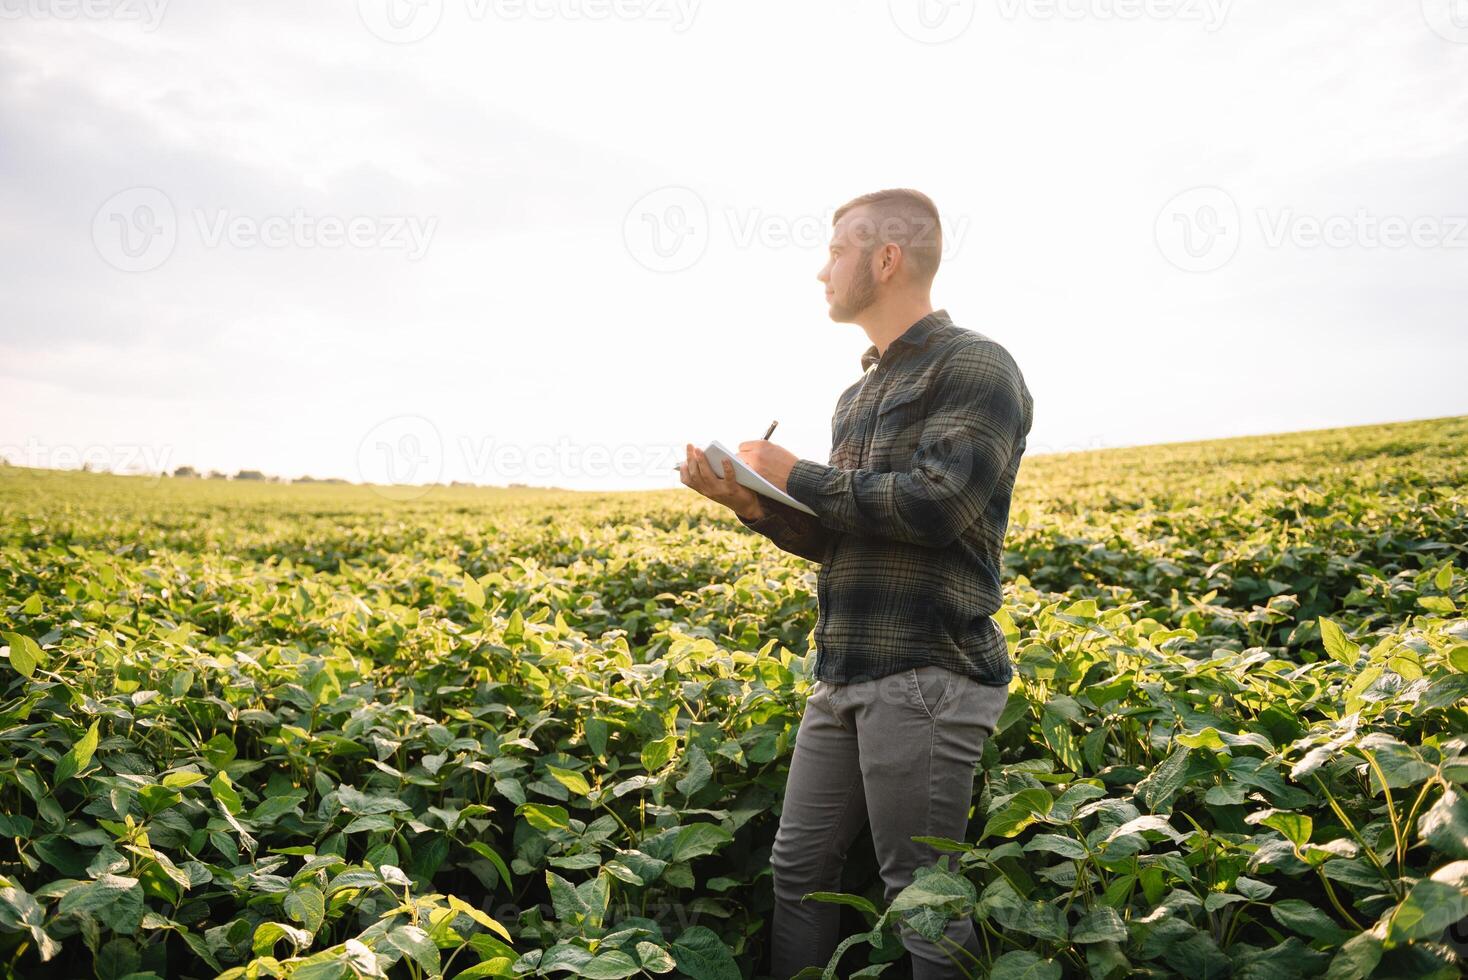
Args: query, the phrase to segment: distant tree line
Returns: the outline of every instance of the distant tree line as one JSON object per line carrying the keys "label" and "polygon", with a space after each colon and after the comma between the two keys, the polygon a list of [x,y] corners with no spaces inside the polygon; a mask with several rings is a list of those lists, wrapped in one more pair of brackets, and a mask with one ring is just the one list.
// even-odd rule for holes
{"label": "distant tree line", "polygon": [[232,475],[220,471],[210,470],[200,471],[192,466],[184,465],[175,468],[170,475],[175,478],[209,479],[251,481],[278,483],[312,483],[345,484],[350,482],[339,478],[318,478],[308,475],[293,479],[272,475],[268,475],[257,469],[242,469]]}
{"label": "distant tree line", "polygon": [[[326,484],[350,484],[351,481],[340,478],[318,478],[308,475],[295,478],[290,478],[268,475],[256,469],[243,469],[231,475],[220,471],[212,470],[200,471],[193,466],[183,465],[172,470],[171,477],[179,478],[207,479],[307,484],[311,483]],[[499,488],[494,485],[475,483],[455,480],[451,483],[443,483],[431,484],[439,486]],[[513,489],[518,488],[531,489],[531,485],[521,482],[511,482],[502,488]],[[538,489],[555,490],[562,489],[558,487],[544,487]],[[0,457],[0,465],[5,461]]]}

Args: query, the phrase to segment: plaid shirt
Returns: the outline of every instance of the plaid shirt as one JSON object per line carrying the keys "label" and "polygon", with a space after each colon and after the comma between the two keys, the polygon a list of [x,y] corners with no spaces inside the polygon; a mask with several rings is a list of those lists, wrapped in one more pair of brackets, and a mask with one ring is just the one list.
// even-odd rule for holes
{"label": "plaid shirt", "polygon": [[788,476],[787,493],[816,511],[816,518],[769,498],[760,499],[766,516],[742,522],[786,551],[819,563],[816,678],[837,684],[868,680],[934,663],[991,685],[1008,685],[1014,673],[1006,642],[992,616],[1001,606],[1001,559],[1013,485],[1032,420],[1032,400],[1019,369],[1005,348],[984,335],[955,326],[944,309],[916,321],[879,356],[874,344],[860,357],[864,376],[839,396],[834,413],[830,465],[799,459]]}

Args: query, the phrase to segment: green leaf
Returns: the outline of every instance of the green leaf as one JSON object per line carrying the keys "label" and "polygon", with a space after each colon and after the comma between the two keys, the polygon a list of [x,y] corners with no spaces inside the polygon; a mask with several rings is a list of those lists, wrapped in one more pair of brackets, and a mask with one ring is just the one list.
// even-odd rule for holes
{"label": "green leaf", "polygon": [[1265,882],[1239,875],[1235,880],[1234,887],[1240,894],[1253,901],[1261,901],[1268,898],[1276,890],[1276,886]]}
{"label": "green leaf", "polygon": [[548,831],[559,829],[565,829],[569,827],[569,814],[566,809],[558,805],[553,805],[526,803],[516,808],[516,813],[524,815],[528,823],[537,830]]}
{"label": "green leaf", "polygon": [[1297,899],[1284,899],[1270,906],[1271,913],[1280,924],[1294,931],[1334,946],[1343,942],[1352,934],[1339,926],[1324,912],[1307,902]]}
{"label": "green leaf", "polygon": [[1277,810],[1268,810],[1246,816],[1246,822],[1262,824],[1277,830],[1297,847],[1303,846],[1309,840],[1313,830],[1313,819],[1306,814]]}
{"label": "green leaf", "polygon": [[627,953],[620,950],[610,950],[596,955],[580,969],[580,976],[597,980],[620,980],[641,972],[641,968],[637,960]]}
{"label": "green leaf", "polygon": [[666,949],[646,940],[637,942],[636,951],[643,968],[654,973],[667,973],[676,968],[676,962]]}
{"label": "green leaf", "polygon": [[359,816],[411,811],[411,806],[394,796],[367,794],[349,785],[343,785],[336,790],[337,798],[343,809],[352,814]]}
{"label": "green leaf", "polygon": [[1185,783],[1188,757],[1191,751],[1186,745],[1181,745],[1154,768],[1136,787],[1136,796],[1154,813],[1165,806]]}
{"label": "green leaf", "polygon": [[479,925],[498,933],[507,941],[513,941],[513,937],[501,923],[480,909],[472,906],[460,898],[451,895],[446,898],[451,909],[469,916]]}
{"label": "green leaf", "polygon": [[1066,858],[1077,859],[1084,859],[1088,853],[1086,846],[1076,839],[1056,834],[1037,834],[1023,846],[1026,851],[1044,851],[1054,853]]}
{"label": "green leaf", "polygon": [[691,796],[709,783],[712,775],[712,767],[703,749],[696,744],[690,746],[686,754],[687,764],[687,772],[684,777],[676,781],[675,786],[685,796]]}
{"label": "green leaf", "polygon": [[10,662],[13,668],[25,678],[32,679],[38,666],[44,666],[47,662],[46,654],[34,640],[27,636],[12,632],[0,632],[0,636],[10,648]]}
{"label": "green leaf", "polygon": [[403,925],[391,930],[387,936],[387,941],[417,963],[420,967],[431,975],[441,974],[441,963],[438,948],[422,928],[411,925]]}
{"label": "green leaf", "polygon": [[0,814],[0,836],[9,837],[30,837],[34,829],[34,821],[30,817],[19,814]]}
{"label": "green leaf", "polygon": [[1054,804],[1054,798],[1047,790],[1031,788],[1019,791],[988,819],[981,838],[992,836],[1013,837],[1033,823],[1049,814]]}
{"label": "green leaf", "polygon": [[395,822],[391,816],[384,814],[373,814],[354,818],[341,831],[347,835],[362,833],[386,832],[394,830]]}
{"label": "green leaf", "polygon": [[[334,953],[324,952],[303,959],[290,973],[291,980],[349,980],[353,975],[345,959],[337,959]],[[462,977],[472,976],[466,972],[458,975]],[[475,974],[473,976],[481,976],[493,974]],[[332,957],[319,959],[317,957]]]}
{"label": "green leaf", "polygon": [[57,764],[53,781],[58,785],[84,770],[91,761],[99,741],[99,722],[94,721],[84,736],[73,745]]}
{"label": "green leaf", "polygon": [[263,922],[253,931],[252,948],[257,956],[272,956],[275,945],[283,938],[291,943],[293,950],[297,952],[310,946],[313,938],[310,932],[278,922]]}
{"label": "green leaf", "polygon": [[742,974],[727,947],[712,930],[702,926],[694,926],[685,930],[672,945],[671,952],[677,967],[682,973],[693,980],[742,980]]}
{"label": "green leaf", "polygon": [[220,806],[233,815],[240,813],[243,808],[242,798],[233,787],[228,775],[221,770],[209,784],[211,793]]}
{"label": "green leaf", "polygon": [[1424,760],[1418,750],[1383,732],[1372,732],[1360,740],[1354,748],[1374,759],[1376,764],[1368,769],[1370,790],[1373,794],[1382,792],[1381,782],[1377,772],[1378,767],[1385,777],[1387,786],[1394,789],[1413,786],[1431,777],[1436,768]]}
{"label": "green leaf", "polygon": [[178,771],[166,774],[161,781],[161,785],[170,789],[181,789],[196,784],[205,778],[202,774],[192,771]]}
{"label": "green leaf", "polygon": [[1468,673],[1468,645],[1458,645],[1449,650],[1447,657],[1450,664],[1455,670],[1461,673]]}
{"label": "green leaf", "polygon": [[233,739],[223,734],[216,734],[203,745],[203,755],[210,765],[217,769],[225,769],[236,757],[237,750]]}
{"label": "green leaf", "polygon": [[606,720],[598,717],[586,719],[585,726],[586,740],[588,745],[597,758],[605,758],[610,729]]}
{"label": "green leaf", "polygon": [[1364,980],[1372,974],[1383,955],[1383,944],[1372,932],[1368,931],[1357,935],[1343,944],[1331,962],[1326,975],[1327,980]]}
{"label": "green leaf", "polygon": [[640,759],[644,769],[649,773],[657,773],[670,761],[678,741],[678,736],[674,734],[646,743],[641,750]]}
{"label": "green leaf", "polygon": [[286,895],[283,904],[284,910],[289,917],[313,933],[317,932],[324,921],[325,911],[325,897],[316,885],[307,883],[298,886]]}
{"label": "green leaf", "polygon": [[495,868],[499,875],[501,880],[506,886],[510,886],[513,880],[510,871],[501,857],[494,849],[483,843],[475,841],[468,844],[469,848],[490,862]]}
{"label": "green leaf", "polygon": [[96,974],[99,980],[125,980],[141,968],[141,954],[136,943],[129,939],[118,938],[107,942],[98,952],[96,958]]}
{"label": "green leaf", "polygon": [[157,784],[149,784],[138,789],[138,797],[146,813],[151,816],[178,803],[181,797],[178,792]]}
{"label": "green leaf", "polygon": [[523,641],[524,633],[524,618],[520,608],[515,608],[506,622],[503,634],[504,639],[508,641]]}
{"label": "green leaf", "polygon": [[1042,734],[1046,743],[1063,766],[1070,771],[1078,774],[1084,772],[1082,756],[1079,746],[1071,730],[1069,720],[1048,708],[1042,712],[1040,725]]}
{"label": "green leaf", "polygon": [[1354,666],[1360,655],[1359,646],[1348,638],[1342,629],[1331,620],[1321,616],[1318,621],[1325,650],[1331,658],[1348,667]]}
{"label": "green leaf", "polygon": [[1181,835],[1172,827],[1167,817],[1163,815],[1149,814],[1134,818],[1116,827],[1109,832],[1105,840],[1109,843],[1130,834],[1135,834],[1139,835],[1147,831],[1154,831],[1159,832],[1171,838],[1176,839]]}
{"label": "green leaf", "polygon": [[995,960],[988,975],[989,980],[1060,980],[1062,973],[1061,967],[1053,960],[1042,959],[1038,954],[1027,950],[1019,950],[1006,953]]}
{"label": "green leaf", "polygon": [[58,907],[58,914],[87,914],[119,934],[130,935],[136,932],[142,920],[144,909],[144,892],[138,879],[108,873],[100,876],[97,880],[77,885],[66,892]]}
{"label": "green leaf", "polygon": [[1455,858],[1468,858],[1468,799],[1453,786],[1449,785],[1440,798],[1418,821],[1418,830],[1422,837],[1438,851]]}
{"label": "green leaf", "polygon": [[486,601],[486,594],[482,585],[474,578],[466,574],[464,578],[464,596],[466,601],[476,609],[482,609]]}
{"label": "green leaf", "polygon": [[1307,843],[1300,846],[1301,855],[1311,867],[1316,867],[1330,860],[1355,857],[1359,850],[1356,843],[1347,838],[1337,838],[1322,844]]}
{"label": "green leaf", "polygon": [[1414,940],[1434,939],[1451,926],[1468,915],[1468,891],[1434,879],[1424,879],[1417,882],[1400,905],[1395,909],[1390,918],[1385,944],[1389,946]]}
{"label": "green leaf", "polygon": [[1211,806],[1237,805],[1243,803],[1248,791],[1248,787],[1240,783],[1232,782],[1221,785],[1212,786],[1206,791],[1204,799],[1205,804]]}
{"label": "green leaf", "polygon": [[1127,927],[1118,912],[1109,906],[1098,906],[1082,917],[1071,932],[1071,940],[1077,943],[1125,942],[1128,936]]}
{"label": "green leaf", "polygon": [[352,868],[344,871],[332,878],[325,889],[328,896],[344,889],[366,889],[381,885],[383,881],[380,875],[373,871],[360,868]]}
{"label": "green leaf", "polygon": [[591,788],[585,777],[581,773],[561,768],[548,764],[546,768],[557,781],[569,791],[579,795],[586,795],[590,793]]}
{"label": "green leaf", "polygon": [[810,892],[802,898],[806,901],[815,901],[845,905],[858,909],[864,913],[870,923],[880,916],[880,912],[873,903],[864,897],[852,894],[837,892],[823,892]]}
{"label": "green leaf", "polygon": [[546,879],[556,920],[572,926],[578,926],[593,915],[594,910],[590,907],[585,898],[572,883],[551,871],[546,871]]}
{"label": "green leaf", "polygon": [[[975,887],[967,878],[938,866],[917,868],[913,881],[893,898],[888,907],[889,913],[907,913],[904,917],[918,932],[935,942],[950,919],[971,909],[976,901]],[[1057,908],[1046,906],[1054,920],[1054,927],[1064,936],[1064,925]]]}
{"label": "green leaf", "polygon": [[733,840],[733,835],[724,827],[710,823],[697,823],[680,828],[677,833],[669,860],[675,862],[687,861],[695,857],[711,854]]}

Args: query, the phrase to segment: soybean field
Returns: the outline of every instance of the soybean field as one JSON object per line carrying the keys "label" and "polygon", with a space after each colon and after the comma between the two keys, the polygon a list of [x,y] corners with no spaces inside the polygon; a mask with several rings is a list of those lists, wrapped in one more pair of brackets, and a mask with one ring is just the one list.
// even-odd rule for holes
{"label": "soybean field", "polygon": [[[793,741],[812,678],[816,565],[781,551],[687,488],[632,494],[436,486],[407,501],[364,486],[135,477],[0,467],[0,976],[69,978],[642,977],[749,980],[763,976],[772,899],[769,862]],[[984,752],[966,840],[937,842],[955,863],[926,869],[889,905],[868,842],[853,848],[838,902],[846,939],[825,977],[907,977],[899,918],[936,937],[951,916],[973,917],[986,949],[970,975],[1005,978],[1444,978],[1464,975],[1468,927],[1468,417],[1029,458],[1021,466],[1006,551],[1006,605],[999,617],[1017,669],[1008,706]]]}

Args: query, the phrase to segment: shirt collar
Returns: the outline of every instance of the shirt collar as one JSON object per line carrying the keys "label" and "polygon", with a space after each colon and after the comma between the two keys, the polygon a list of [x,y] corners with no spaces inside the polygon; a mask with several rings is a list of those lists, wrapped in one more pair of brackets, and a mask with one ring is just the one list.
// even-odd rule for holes
{"label": "shirt collar", "polygon": [[[918,320],[888,345],[888,353],[900,345],[908,345],[916,349],[923,349],[930,341],[932,332],[939,327],[952,324],[946,309],[939,309]],[[881,359],[876,346],[872,344],[861,356],[861,365],[863,372],[867,371]]]}

